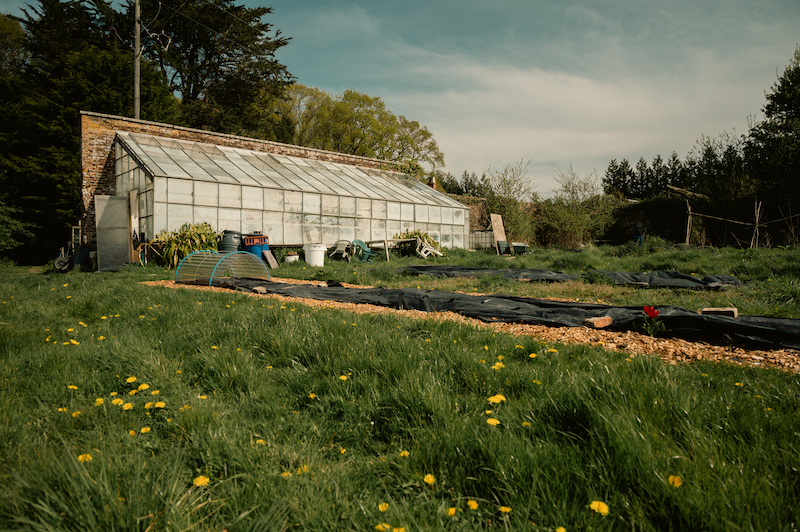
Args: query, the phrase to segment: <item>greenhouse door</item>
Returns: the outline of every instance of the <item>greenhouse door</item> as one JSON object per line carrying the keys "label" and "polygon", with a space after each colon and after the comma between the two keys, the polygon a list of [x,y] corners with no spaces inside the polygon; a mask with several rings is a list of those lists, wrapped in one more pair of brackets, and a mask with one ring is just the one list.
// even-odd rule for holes
{"label": "greenhouse door", "polygon": [[123,196],[114,196],[96,195],[95,200],[97,243],[97,258],[99,270],[116,269],[131,261],[132,233],[130,225],[131,221],[131,213],[129,197]]}

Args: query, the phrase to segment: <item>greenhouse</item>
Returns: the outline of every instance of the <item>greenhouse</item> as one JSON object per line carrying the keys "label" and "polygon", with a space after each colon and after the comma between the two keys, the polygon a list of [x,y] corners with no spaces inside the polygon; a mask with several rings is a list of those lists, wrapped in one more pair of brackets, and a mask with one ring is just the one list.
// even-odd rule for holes
{"label": "greenhouse", "polygon": [[466,248],[469,244],[469,208],[429,186],[395,170],[396,163],[261,140],[82,111],[82,160],[84,215],[82,223],[86,244],[97,249],[99,268],[116,266],[135,259],[134,241],[151,240],[163,229],[174,231],[186,223],[208,222],[217,232],[234,231],[244,234],[260,233],[267,236],[271,246],[331,245],[340,240],[383,241],[407,230],[427,232],[444,247]]}
{"label": "greenhouse", "polygon": [[333,243],[341,239],[384,240],[407,229],[418,229],[434,236],[445,247],[463,247],[468,229],[468,211],[466,207],[420,182],[399,173],[334,163],[124,132],[119,132],[115,146],[117,195],[126,195],[131,191],[139,191],[139,233],[150,237],[162,229],[175,230],[185,223],[207,222],[219,231],[230,230],[245,233],[261,232],[268,235],[272,244]]}

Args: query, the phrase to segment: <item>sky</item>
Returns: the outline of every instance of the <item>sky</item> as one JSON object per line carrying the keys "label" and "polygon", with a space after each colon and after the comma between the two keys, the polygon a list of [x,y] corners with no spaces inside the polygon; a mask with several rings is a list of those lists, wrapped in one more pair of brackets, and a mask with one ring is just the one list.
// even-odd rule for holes
{"label": "sky", "polygon": [[[700,137],[747,133],[749,119],[760,119],[766,93],[790,61],[800,40],[800,3],[796,0],[580,0],[411,0],[388,2],[369,0],[241,0],[246,6],[271,6],[274,12],[266,19],[291,40],[276,56],[301,83],[336,95],[350,89],[380,97],[391,111],[429,128],[445,156],[445,171],[459,177],[464,171],[481,173],[523,161],[534,191],[545,197],[558,187],[556,178],[572,169],[579,177],[602,177],[611,159],[627,159],[633,164],[643,156],[649,163],[657,154],[666,159],[674,152],[683,160]],[[0,11],[17,15],[25,0],[0,0]],[[157,0],[142,0],[144,19],[151,4]]]}

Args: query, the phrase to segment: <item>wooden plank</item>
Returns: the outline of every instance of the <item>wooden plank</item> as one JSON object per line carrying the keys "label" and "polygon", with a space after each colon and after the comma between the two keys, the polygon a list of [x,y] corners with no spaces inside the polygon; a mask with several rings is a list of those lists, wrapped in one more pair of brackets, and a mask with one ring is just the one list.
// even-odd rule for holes
{"label": "wooden plank", "polygon": [[264,258],[271,269],[275,269],[279,267],[279,264],[270,250],[262,250],[262,257]]}
{"label": "wooden plank", "polygon": [[507,241],[502,220],[502,216],[498,214],[490,214],[490,218],[493,232],[493,236],[495,245],[496,252],[499,256],[501,254],[497,241]]}

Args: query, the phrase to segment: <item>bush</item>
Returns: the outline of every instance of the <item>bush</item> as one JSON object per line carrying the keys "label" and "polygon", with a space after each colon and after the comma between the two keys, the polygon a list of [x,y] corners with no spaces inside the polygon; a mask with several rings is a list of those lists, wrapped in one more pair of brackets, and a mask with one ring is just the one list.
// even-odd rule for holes
{"label": "bush", "polygon": [[217,251],[221,236],[206,222],[198,224],[185,223],[178,231],[174,232],[163,230],[151,241],[147,244],[148,248],[154,252],[168,268],[177,267],[181,260],[188,255],[196,251],[205,250]]}

